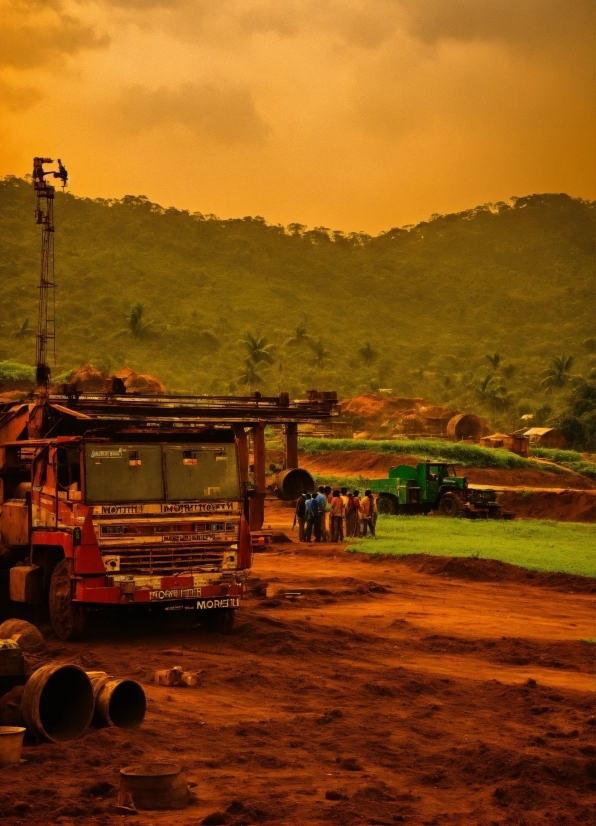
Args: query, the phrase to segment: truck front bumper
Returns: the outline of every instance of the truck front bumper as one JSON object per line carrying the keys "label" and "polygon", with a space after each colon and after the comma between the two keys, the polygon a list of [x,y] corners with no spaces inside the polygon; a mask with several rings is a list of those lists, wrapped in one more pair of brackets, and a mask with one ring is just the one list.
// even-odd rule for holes
{"label": "truck front bumper", "polygon": [[[108,585],[103,582],[91,581],[99,578],[81,578],[76,581],[74,601],[87,604],[106,604],[110,605],[125,604],[162,604],[185,603],[192,607],[203,608],[238,607],[243,593],[243,583],[227,582],[203,585],[196,585],[192,576],[170,576],[160,578],[159,582],[152,581],[150,585],[146,584],[137,584],[133,578],[120,580]],[[214,605],[206,605],[211,601]]]}

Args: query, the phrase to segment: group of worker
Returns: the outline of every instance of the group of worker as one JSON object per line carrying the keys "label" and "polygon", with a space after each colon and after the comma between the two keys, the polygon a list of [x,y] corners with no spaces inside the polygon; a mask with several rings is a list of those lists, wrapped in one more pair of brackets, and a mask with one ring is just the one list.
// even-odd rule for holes
{"label": "group of worker", "polygon": [[377,516],[376,503],[370,490],[366,490],[361,500],[358,489],[351,492],[345,487],[337,489],[321,485],[315,493],[303,493],[297,502],[294,520],[294,528],[297,524],[299,541],[304,542],[320,541],[337,543],[343,541],[344,537],[371,536],[376,538],[375,528]]}

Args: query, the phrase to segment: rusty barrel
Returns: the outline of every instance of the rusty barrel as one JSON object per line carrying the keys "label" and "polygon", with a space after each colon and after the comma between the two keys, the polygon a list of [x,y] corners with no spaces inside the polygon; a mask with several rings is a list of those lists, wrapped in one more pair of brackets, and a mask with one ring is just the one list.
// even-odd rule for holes
{"label": "rusty barrel", "polygon": [[186,775],[180,766],[173,764],[155,762],[157,763],[137,764],[122,768],[120,774],[119,804],[141,810],[176,809],[182,809],[188,805],[188,785]]}
{"label": "rusty barrel", "polygon": [[90,681],[84,670],[75,665],[48,664],[35,671],[26,683],[21,704],[22,717],[29,732],[38,739],[54,742],[63,742],[79,738],[88,727],[93,717],[94,705],[93,689]]}
{"label": "rusty barrel", "polygon": [[315,481],[311,474],[306,470],[302,468],[292,468],[280,472],[274,478],[273,487],[274,491],[279,498],[286,501],[296,500],[303,493],[311,493],[315,491]]}
{"label": "rusty barrel", "polygon": [[138,682],[127,679],[115,679],[102,672],[87,672],[93,688],[94,706],[93,725],[100,727],[112,726],[129,730],[137,728],[143,721],[146,711],[146,698],[143,688]]}

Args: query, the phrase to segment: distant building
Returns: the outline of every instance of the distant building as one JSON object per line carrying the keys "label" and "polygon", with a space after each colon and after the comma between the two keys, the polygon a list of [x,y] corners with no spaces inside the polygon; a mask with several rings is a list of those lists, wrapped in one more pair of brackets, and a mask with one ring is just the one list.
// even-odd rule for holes
{"label": "distant building", "polygon": [[534,427],[525,431],[523,435],[529,438],[530,445],[538,446],[547,448],[564,449],[568,447],[567,442],[563,434],[558,430],[554,428],[544,428]]}
{"label": "distant building", "polygon": [[497,433],[481,438],[479,442],[481,446],[491,448],[503,448],[526,458],[529,456],[529,440],[527,436],[518,434],[504,434]]}

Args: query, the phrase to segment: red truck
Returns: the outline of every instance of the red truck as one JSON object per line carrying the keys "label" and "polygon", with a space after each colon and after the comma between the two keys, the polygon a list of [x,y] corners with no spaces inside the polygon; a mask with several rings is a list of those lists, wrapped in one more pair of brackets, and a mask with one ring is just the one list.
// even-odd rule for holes
{"label": "red truck", "polygon": [[290,402],[287,393],[276,397],[144,397],[115,392],[113,385],[104,393],[84,394],[67,387],[61,394],[42,391],[27,402],[0,405],[0,569],[9,569],[9,599],[15,603],[47,603],[54,632],[64,641],[82,636],[88,616],[99,609],[191,610],[202,625],[219,632],[230,631],[252,563],[252,540],[263,525],[265,492],[265,423],[283,427],[285,483],[294,498],[313,478],[297,466],[298,422],[318,422],[338,413],[335,394],[310,393],[307,401]]}

